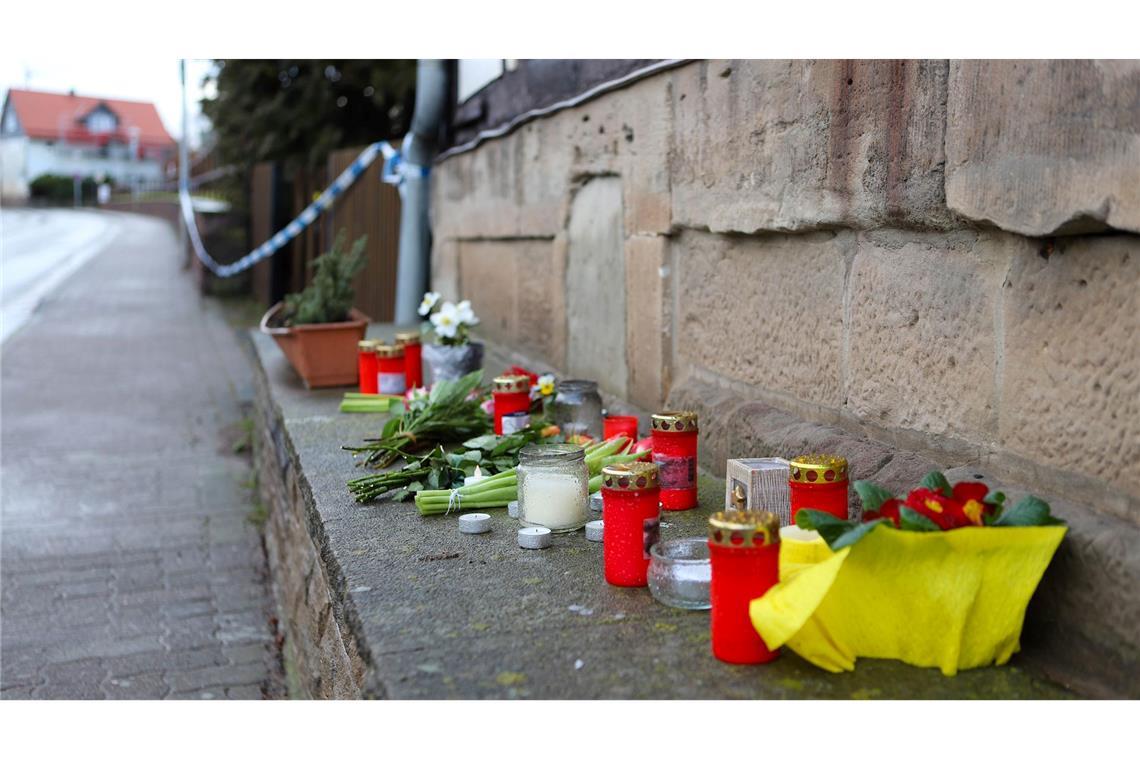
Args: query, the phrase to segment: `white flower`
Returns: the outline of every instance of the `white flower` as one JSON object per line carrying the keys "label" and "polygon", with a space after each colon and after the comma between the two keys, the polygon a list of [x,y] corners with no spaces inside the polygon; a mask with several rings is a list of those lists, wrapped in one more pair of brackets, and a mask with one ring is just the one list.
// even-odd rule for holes
{"label": "white flower", "polygon": [[457,316],[459,323],[467,325],[476,325],[479,321],[473,311],[469,300],[463,300],[457,306]]}
{"label": "white flower", "polygon": [[439,292],[427,292],[424,295],[418,310],[419,315],[424,316],[428,315],[441,297]]}
{"label": "white flower", "polygon": [[437,313],[431,315],[430,320],[439,336],[445,338],[455,338],[460,323],[459,321],[457,307],[452,302],[445,302]]}

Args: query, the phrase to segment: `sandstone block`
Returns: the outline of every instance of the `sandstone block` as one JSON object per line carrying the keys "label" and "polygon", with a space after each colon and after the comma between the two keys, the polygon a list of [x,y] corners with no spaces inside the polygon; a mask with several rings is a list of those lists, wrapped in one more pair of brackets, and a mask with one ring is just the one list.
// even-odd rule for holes
{"label": "sandstone block", "polygon": [[462,297],[471,301],[472,306],[480,320],[479,332],[498,342],[511,343],[518,334],[517,301],[519,276],[517,249],[521,246],[527,246],[530,241],[479,241],[461,243],[459,255],[460,291]]}
{"label": "sandstone block", "polygon": [[661,236],[634,236],[627,239],[625,245],[626,271],[626,332],[629,400],[647,409],[659,409],[667,393],[671,326],[666,320],[665,303],[669,273],[667,266],[668,240]]}
{"label": "sandstone block", "polygon": [[881,226],[947,228],[953,219],[945,205],[942,169],[947,63],[943,61],[700,61],[674,72],[673,90],[675,141],[672,169],[673,221],[679,225],[704,227],[716,232],[795,231],[837,227],[869,228]]}
{"label": "sandstone block", "polygon": [[1000,442],[1006,449],[1048,468],[1062,469],[1107,486],[1117,494],[1106,494],[1100,507],[1140,523],[1140,316],[1140,295],[1140,239],[1132,236],[1110,236],[1059,241],[1049,256],[1027,255],[1016,257],[1001,294],[1005,336],[1001,380]]}
{"label": "sandstone block", "polygon": [[973,440],[994,436],[997,424],[997,391],[994,378],[998,357],[995,317],[1001,282],[1014,255],[1031,255],[1028,244],[1011,236],[874,233],[860,239],[850,278],[847,371],[847,406],[857,419],[880,426]]}
{"label": "sandstone block", "polygon": [[440,293],[443,299],[455,301],[459,299],[459,243],[455,240],[436,238],[431,252],[431,289]]}
{"label": "sandstone block", "polygon": [[741,399],[735,394],[687,376],[671,389],[667,405],[669,409],[696,411],[699,417],[698,457],[700,467],[718,476],[724,477],[727,457],[735,455],[730,447],[731,434],[730,427],[735,411],[741,404]]}
{"label": "sandstone block", "polygon": [[567,232],[568,253],[566,270],[567,370],[571,376],[596,379],[603,390],[624,397],[627,391],[626,342],[626,288],[622,191],[620,178],[600,177],[585,184],[576,194]]}
{"label": "sandstone block", "polygon": [[1140,61],[990,61],[956,61],[951,63],[947,107],[946,158],[946,197],[950,209],[971,219],[990,222],[1002,228],[1030,236],[1102,231],[1107,228],[1140,232]]}
{"label": "sandstone block", "polygon": [[842,403],[841,360],[843,341],[843,292],[847,256],[855,241],[852,233],[817,233],[796,236],[774,235],[752,238],[730,237],[687,231],[675,239],[677,269],[677,365],[698,365],[736,381],[758,385],[772,392],[785,393],[811,404],[836,407]]}

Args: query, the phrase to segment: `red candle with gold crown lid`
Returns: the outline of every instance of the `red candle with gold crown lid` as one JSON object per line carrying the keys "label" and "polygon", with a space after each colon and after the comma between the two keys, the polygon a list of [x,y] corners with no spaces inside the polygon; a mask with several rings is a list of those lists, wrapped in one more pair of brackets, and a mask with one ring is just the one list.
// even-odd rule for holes
{"label": "red candle with gold crown lid", "polygon": [[405,375],[406,389],[423,387],[422,356],[422,348],[421,337],[418,332],[399,332],[394,335],[395,344],[404,348]]}
{"label": "red candle with gold crown lid", "polygon": [[376,346],[377,366],[377,385],[379,393],[384,394],[402,395],[406,390],[405,356],[403,346],[380,344]]}
{"label": "red candle with gold crown lid", "polygon": [[710,599],[711,605],[710,621],[712,652],[717,659],[734,664],[758,664],[774,660],[780,652],[769,649],[752,624],[749,609],[752,600],[759,598],[779,581],[779,519],[771,512],[730,510],[713,514],[709,519],[708,530],[711,567]]}
{"label": "red candle with gold crown lid", "polygon": [[662,507],[667,510],[687,510],[697,506],[697,476],[698,414],[691,411],[667,411],[652,415],[652,436],[653,460],[660,468],[659,476]]}
{"label": "red candle with gold crown lid", "polygon": [[848,463],[844,457],[825,454],[810,454],[794,457],[789,464],[790,512],[793,524],[797,512],[801,509],[810,509],[824,511],[842,520],[849,520],[848,483]]}
{"label": "red candle with gold crown lid", "polygon": [[358,375],[359,393],[374,394],[378,393],[377,384],[377,360],[375,352],[376,340],[359,340],[358,345]]}
{"label": "red candle with gold crown lid", "polygon": [[602,470],[602,492],[604,507],[604,531],[603,536],[604,572],[606,581],[612,585],[632,587],[647,585],[647,575],[651,557],[650,550],[659,539],[660,509],[659,468],[655,463],[636,461],[606,466]]}
{"label": "red candle with gold crown lid", "polygon": [[[493,379],[492,392],[494,409],[493,426],[495,435],[518,432],[515,430],[503,431],[503,416],[520,412],[528,412],[530,408],[530,377],[523,375],[503,375]],[[512,418],[512,425],[518,425],[522,420],[518,418]],[[524,426],[530,423],[528,418]]]}

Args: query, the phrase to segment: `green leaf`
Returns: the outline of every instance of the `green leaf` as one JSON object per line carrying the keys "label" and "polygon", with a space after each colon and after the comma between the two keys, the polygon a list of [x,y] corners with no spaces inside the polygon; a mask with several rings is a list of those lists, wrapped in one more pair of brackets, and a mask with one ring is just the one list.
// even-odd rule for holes
{"label": "green leaf", "polygon": [[477,450],[471,450],[466,452],[462,456],[462,458],[468,461],[478,463],[482,462],[483,458],[482,452]]}
{"label": "green leaf", "polygon": [[923,532],[938,532],[941,530],[938,525],[927,517],[907,506],[900,506],[899,513],[899,524],[901,529],[910,531]]}
{"label": "green leaf", "polygon": [[433,469],[429,474],[426,480],[427,485],[430,490],[438,490],[441,486],[440,480],[441,476],[441,470]]}
{"label": "green leaf", "polygon": [[465,449],[481,449],[485,451],[491,451],[495,449],[499,446],[500,437],[493,434],[489,434],[470,439],[462,444]]}
{"label": "green leaf", "polygon": [[984,503],[994,506],[1000,507],[1004,504],[1006,497],[1004,493],[1000,491],[988,493],[984,500]]}
{"label": "green leaf", "polygon": [[870,481],[864,480],[854,481],[854,489],[860,498],[865,511],[878,511],[883,503],[892,498],[894,498],[893,494],[886,489]]}
{"label": "green leaf", "polygon": [[830,548],[834,551],[853,545],[881,524],[890,524],[890,521],[885,519],[877,519],[872,521],[859,524],[855,527],[841,535],[834,543],[829,544]]}
{"label": "green leaf", "polygon": [[407,499],[412,495],[412,491],[407,488],[402,488],[385,494],[386,499],[399,502]]}
{"label": "green leaf", "polygon": [[940,491],[943,496],[950,496],[952,493],[952,488],[945,476],[941,471],[932,471],[923,478],[920,484],[921,487],[935,491]]}
{"label": "green leaf", "polygon": [[859,523],[841,520],[828,513],[817,510],[801,509],[796,514],[796,525],[806,530],[816,530],[834,552],[847,546],[851,546],[880,524],[890,521],[879,519],[864,523]]}
{"label": "green leaf", "polygon": [[1053,517],[1048,503],[1034,496],[1026,496],[1010,508],[1005,510],[1001,516],[993,522],[994,526],[1004,527],[1023,526],[1037,526],[1063,524],[1063,521]]}

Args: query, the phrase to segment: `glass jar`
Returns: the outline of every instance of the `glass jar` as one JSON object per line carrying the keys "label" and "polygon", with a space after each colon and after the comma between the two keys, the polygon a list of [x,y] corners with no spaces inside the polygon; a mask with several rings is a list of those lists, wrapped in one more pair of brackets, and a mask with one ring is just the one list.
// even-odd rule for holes
{"label": "glass jar", "polygon": [[528,527],[545,527],[556,533],[574,531],[583,527],[590,520],[589,500],[589,474],[583,447],[571,444],[531,444],[521,448],[517,470],[518,484],[518,516],[521,524]]}
{"label": "glass jar", "polygon": [[677,608],[695,610],[706,610],[711,608],[710,597],[711,567],[708,540],[703,537],[693,537],[655,543],[651,550],[651,559],[648,572],[648,585],[652,596],[660,603]]}
{"label": "glass jar", "polygon": [[584,434],[596,440],[601,440],[603,433],[602,410],[602,401],[595,381],[583,380],[565,380],[558,384],[557,393],[552,405],[554,423],[559,426],[564,436]]}

